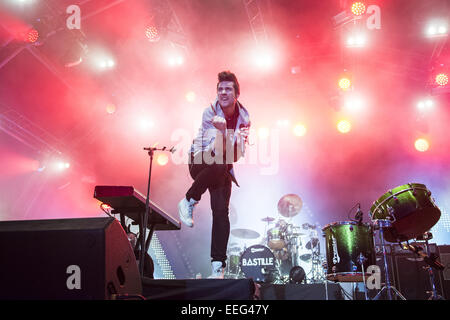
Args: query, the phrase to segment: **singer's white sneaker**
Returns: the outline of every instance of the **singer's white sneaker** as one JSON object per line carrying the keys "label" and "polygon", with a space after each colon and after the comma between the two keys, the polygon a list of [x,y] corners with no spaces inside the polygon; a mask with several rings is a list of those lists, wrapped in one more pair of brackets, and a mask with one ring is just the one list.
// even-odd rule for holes
{"label": "singer's white sneaker", "polygon": [[212,265],[212,271],[211,276],[207,277],[210,279],[224,279],[224,273],[225,269],[222,265],[222,262],[220,261],[213,261],[211,265]]}
{"label": "singer's white sneaker", "polygon": [[191,198],[189,201],[185,197],[179,202],[178,207],[179,215],[180,219],[185,225],[189,227],[193,227],[194,222],[193,219],[193,214],[194,206],[199,202]]}

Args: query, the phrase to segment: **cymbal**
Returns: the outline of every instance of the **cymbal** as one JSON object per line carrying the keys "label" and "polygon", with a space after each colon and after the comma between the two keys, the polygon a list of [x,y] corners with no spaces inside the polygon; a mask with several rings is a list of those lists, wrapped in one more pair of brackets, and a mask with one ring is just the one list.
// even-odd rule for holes
{"label": "cymbal", "polygon": [[285,195],[279,200],[278,205],[278,210],[281,215],[285,217],[293,217],[297,215],[300,211],[303,205],[303,203],[300,197],[294,194],[289,194]]}
{"label": "cymbal", "polygon": [[311,249],[316,247],[319,242],[319,239],[317,238],[313,238],[306,244],[306,248],[309,250],[311,250]]}
{"label": "cymbal", "polygon": [[270,217],[266,217],[262,219],[261,220],[261,221],[268,222],[276,221],[275,220],[275,218]]}
{"label": "cymbal", "polygon": [[261,235],[257,232],[249,229],[239,228],[241,229],[235,229],[231,230],[231,234],[239,238],[248,239],[255,239],[259,237]]}

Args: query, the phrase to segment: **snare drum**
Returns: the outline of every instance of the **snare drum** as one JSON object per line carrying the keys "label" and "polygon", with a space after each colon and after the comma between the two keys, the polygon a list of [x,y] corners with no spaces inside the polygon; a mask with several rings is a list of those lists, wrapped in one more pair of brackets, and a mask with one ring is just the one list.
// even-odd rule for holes
{"label": "snare drum", "polygon": [[372,220],[392,220],[392,226],[384,230],[384,237],[387,241],[394,242],[406,241],[415,238],[429,230],[439,221],[441,213],[431,197],[431,193],[424,184],[410,183],[394,188],[386,193],[376,201],[373,204],[370,210],[370,215]]}
{"label": "snare drum", "polygon": [[260,245],[253,245],[245,250],[241,256],[240,263],[240,267],[246,278],[251,278],[255,281],[260,282],[272,282],[275,276],[276,266],[276,260],[274,255],[270,249],[264,246]]}
{"label": "snare drum", "polygon": [[[370,225],[362,224],[350,221],[331,223],[323,228],[326,245],[327,271],[327,279],[332,281],[343,282],[363,282],[363,275],[360,260],[362,254],[364,270],[367,270],[368,266],[376,264],[375,249],[374,250],[373,230]],[[366,279],[370,274],[365,272]]]}
{"label": "snare drum", "polygon": [[286,247],[288,242],[287,235],[287,229],[288,225],[285,221],[280,219],[274,227],[268,230],[267,234],[267,238],[268,242],[267,245],[273,250],[280,250]]}

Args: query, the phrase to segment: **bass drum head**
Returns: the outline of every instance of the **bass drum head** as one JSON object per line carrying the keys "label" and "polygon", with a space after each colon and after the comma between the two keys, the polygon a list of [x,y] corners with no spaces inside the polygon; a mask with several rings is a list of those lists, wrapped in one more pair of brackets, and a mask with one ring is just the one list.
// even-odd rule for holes
{"label": "bass drum head", "polygon": [[431,197],[431,193],[425,185],[417,183],[409,183],[390,190],[374,202],[370,210],[371,220],[384,219],[390,219],[394,220],[391,227],[387,228],[384,233],[384,238],[390,242],[398,242],[410,240],[419,236],[432,228],[439,220],[441,216],[441,211],[436,205],[433,198]]}
{"label": "bass drum head", "polygon": [[271,282],[275,276],[276,268],[276,260],[274,255],[270,249],[264,246],[260,245],[253,245],[245,250],[241,256],[240,263],[241,270],[244,274],[246,278],[250,279],[250,278],[257,282]]}

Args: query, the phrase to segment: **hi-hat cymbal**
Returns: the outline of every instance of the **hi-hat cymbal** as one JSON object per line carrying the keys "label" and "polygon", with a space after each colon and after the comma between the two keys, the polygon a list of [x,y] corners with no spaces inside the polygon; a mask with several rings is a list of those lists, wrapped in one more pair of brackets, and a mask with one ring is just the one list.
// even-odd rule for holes
{"label": "hi-hat cymbal", "polygon": [[239,238],[248,239],[255,239],[259,237],[261,235],[257,232],[249,229],[239,228],[241,229],[235,229],[231,230],[231,234]]}
{"label": "hi-hat cymbal", "polygon": [[297,215],[300,211],[303,205],[303,203],[300,197],[294,194],[287,194],[280,199],[278,203],[278,210],[281,215],[285,217],[293,217]]}
{"label": "hi-hat cymbal", "polygon": [[241,250],[241,248],[239,247],[231,247],[226,251],[231,252],[240,252]]}
{"label": "hi-hat cymbal", "polygon": [[262,219],[261,220],[261,221],[268,222],[276,221],[275,220],[275,218],[270,217],[266,217]]}

